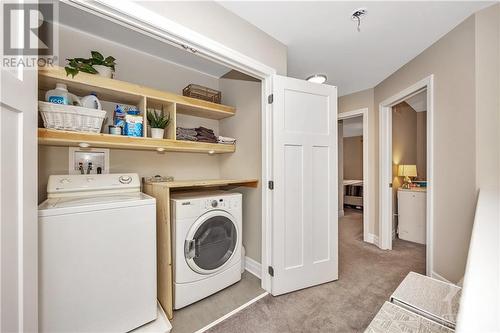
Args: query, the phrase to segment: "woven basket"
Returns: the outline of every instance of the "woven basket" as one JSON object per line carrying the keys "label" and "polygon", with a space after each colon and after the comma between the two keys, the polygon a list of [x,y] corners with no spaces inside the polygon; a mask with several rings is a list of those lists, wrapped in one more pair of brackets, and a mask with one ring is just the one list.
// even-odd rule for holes
{"label": "woven basket", "polygon": [[100,133],[103,121],[106,115],[106,111],[86,108],[77,106],[65,105],[58,104],[39,101],[38,103],[40,112],[44,123],[44,127],[52,129]]}
{"label": "woven basket", "polygon": [[183,95],[189,97],[204,100],[215,103],[221,103],[221,92],[210,88],[194,84],[191,84],[183,89]]}

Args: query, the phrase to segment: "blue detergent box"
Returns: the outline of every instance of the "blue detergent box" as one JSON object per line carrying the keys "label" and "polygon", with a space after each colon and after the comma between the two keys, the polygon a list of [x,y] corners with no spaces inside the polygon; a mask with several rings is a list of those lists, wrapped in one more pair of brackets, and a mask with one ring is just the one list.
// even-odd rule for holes
{"label": "blue detergent box", "polygon": [[139,115],[129,114],[128,113],[125,117],[124,135],[135,137],[142,137],[143,135],[143,117]]}

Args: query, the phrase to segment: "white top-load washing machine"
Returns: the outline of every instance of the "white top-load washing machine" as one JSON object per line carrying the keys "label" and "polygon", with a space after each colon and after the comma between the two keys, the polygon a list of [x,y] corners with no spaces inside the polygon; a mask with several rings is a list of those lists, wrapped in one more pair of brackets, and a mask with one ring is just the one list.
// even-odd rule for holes
{"label": "white top-load washing machine", "polygon": [[217,191],[210,192],[174,194],[171,196],[173,253],[174,281],[174,309],[179,309],[204,298],[241,280],[242,213],[242,194]]}
{"label": "white top-load washing machine", "polygon": [[156,287],[156,200],[140,192],[140,180],[138,174],[104,174],[99,175],[72,175],[50,176],[47,188],[49,198],[39,206],[39,328],[41,332],[127,332],[157,318]]}

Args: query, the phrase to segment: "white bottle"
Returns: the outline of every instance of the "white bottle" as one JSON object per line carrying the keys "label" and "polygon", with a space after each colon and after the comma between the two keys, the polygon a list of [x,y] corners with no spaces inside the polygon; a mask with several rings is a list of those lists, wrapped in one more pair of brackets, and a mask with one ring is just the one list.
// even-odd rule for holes
{"label": "white bottle", "polygon": [[99,100],[94,92],[92,92],[91,95],[86,96],[81,98],[80,103],[81,101],[81,106],[87,108],[101,110],[102,108],[101,104]]}
{"label": "white bottle", "polygon": [[73,102],[80,106],[80,101],[77,96],[68,92],[66,84],[61,83],[57,83],[56,88],[48,91],[45,96],[46,100],[51,103],[67,105],[73,105]]}

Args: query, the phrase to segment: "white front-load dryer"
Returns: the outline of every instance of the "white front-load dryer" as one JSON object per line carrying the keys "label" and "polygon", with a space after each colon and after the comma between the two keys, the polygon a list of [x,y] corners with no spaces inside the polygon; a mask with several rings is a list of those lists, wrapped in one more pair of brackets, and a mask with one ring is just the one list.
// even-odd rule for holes
{"label": "white front-load dryer", "polygon": [[180,309],[219,291],[241,280],[242,213],[242,194],[217,191],[215,192],[206,192],[173,194],[171,198],[174,281],[174,309]]}

